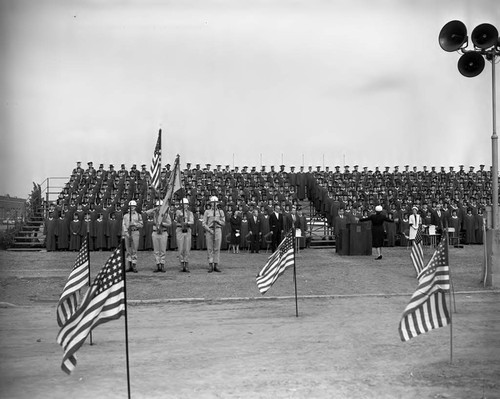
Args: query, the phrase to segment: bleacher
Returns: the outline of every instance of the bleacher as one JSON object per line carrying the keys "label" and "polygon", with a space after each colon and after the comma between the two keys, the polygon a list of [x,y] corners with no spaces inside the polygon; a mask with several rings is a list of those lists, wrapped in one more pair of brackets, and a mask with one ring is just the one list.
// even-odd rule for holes
{"label": "bleacher", "polygon": [[[442,204],[448,218],[453,209],[458,210],[462,222],[460,230],[464,229],[467,216],[467,209],[471,209],[476,223],[484,217],[485,207],[491,203],[491,171],[486,171],[483,164],[476,172],[472,166],[467,172],[461,164],[456,172],[452,166],[447,172],[443,166],[438,172],[435,167],[420,169],[406,165],[401,172],[397,165],[391,172],[388,166],[383,172],[377,167],[373,170],[355,165],[352,171],[347,165],[342,172],[337,165],[334,170],[308,167],[307,172],[303,166],[297,173],[292,166],[287,172],[282,164],[277,171],[273,165],[267,171],[265,166],[259,170],[255,167],[230,168],[219,165],[212,169],[210,163],[203,168],[198,164],[193,169],[189,163],[181,170],[182,188],[174,197],[174,205],[184,196],[189,199],[191,209],[202,213],[209,197],[215,195],[219,197],[223,210],[239,209],[245,212],[256,206],[261,212],[270,212],[273,203],[279,203],[283,209],[294,204],[302,209],[307,222],[304,231],[308,247],[323,248],[335,245],[333,222],[339,209],[344,208],[348,216],[355,220],[360,218],[363,211],[372,212],[376,205],[381,204],[398,222],[398,234],[403,235],[401,221],[412,205],[418,205],[424,218],[431,215],[436,204]],[[63,218],[67,223],[75,212],[91,213],[93,221],[98,213],[103,213],[107,221],[112,214],[125,214],[129,200],[136,200],[139,211],[152,208],[156,198],[163,198],[171,171],[169,165],[163,168],[158,192],[151,185],[151,177],[144,164],[139,171],[135,164],[128,170],[123,163],[117,171],[111,164],[106,170],[102,163],[97,170],[90,161],[84,170],[79,163],[56,197],[43,202],[40,209],[45,220],[51,215],[56,219]],[[28,221],[26,229],[16,237],[15,248],[40,247],[41,221],[39,217]],[[35,233],[36,226],[40,229]]]}

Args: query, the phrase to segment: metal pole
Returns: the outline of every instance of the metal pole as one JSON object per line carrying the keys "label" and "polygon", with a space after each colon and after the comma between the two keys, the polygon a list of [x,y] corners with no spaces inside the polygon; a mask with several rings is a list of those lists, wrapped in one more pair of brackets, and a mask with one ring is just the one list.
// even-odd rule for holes
{"label": "metal pole", "polygon": [[499,196],[498,187],[498,138],[496,130],[496,86],[495,69],[496,49],[491,50],[492,58],[491,62],[492,64],[492,124],[493,122],[491,141],[492,139],[492,229],[496,231],[499,227],[498,222],[498,194]]}

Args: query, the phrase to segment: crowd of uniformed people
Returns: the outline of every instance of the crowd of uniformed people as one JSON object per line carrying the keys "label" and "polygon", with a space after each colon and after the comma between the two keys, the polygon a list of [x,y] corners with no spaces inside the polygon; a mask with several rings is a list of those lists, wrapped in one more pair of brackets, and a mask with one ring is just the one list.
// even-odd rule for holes
{"label": "crowd of uniformed people", "polygon": [[[370,170],[366,167],[337,166],[332,170],[328,167],[290,167],[287,172],[284,164],[278,168],[234,167],[218,165],[214,168],[187,163],[181,170],[182,188],[176,192],[170,207],[171,224],[164,229],[168,232],[167,250],[178,249],[175,212],[185,205],[193,214],[190,249],[198,250],[207,249],[203,216],[208,209],[220,209],[224,215],[220,248],[239,252],[240,248],[257,252],[261,250],[274,250],[283,234],[291,228],[299,229],[301,233],[300,245],[304,248],[311,220],[324,221],[332,237],[340,233],[339,214],[350,223],[374,213],[375,207],[380,204],[394,223],[387,223],[387,245],[406,245],[412,208],[416,207],[425,226],[435,225],[438,233],[445,227],[454,227],[455,233],[466,244],[482,243],[486,207],[491,204],[491,172],[482,165],[476,170],[471,166],[467,171],[464,166],[444,168],[428,167],[419,168],[409,166]],[[138,250],[153,250],[154,215],[150,212],[164,196],[168,179],[172,171],[169,163],[162,169],[159,189],[152,188],[151,176],[145,164],[139,170],[134,164],[129,170],[123,164],[117,171],[112,164],[106,170],[101,163],[96,170],[90,161],[85,169],[78,161],[76,167],[55,202],[46,205],[45,233],[47,250],[79,250],[83,238],[88,234],[90,250],[110,250],[119,246],[123,233],[123,217],[128,212],[130,200],[134,202],[136,210],[142,219],[142,225],[137,230]],[[258,234],[250,234],[252,220],[259,220]],[[216,196],[217,202],[209,201]]]}

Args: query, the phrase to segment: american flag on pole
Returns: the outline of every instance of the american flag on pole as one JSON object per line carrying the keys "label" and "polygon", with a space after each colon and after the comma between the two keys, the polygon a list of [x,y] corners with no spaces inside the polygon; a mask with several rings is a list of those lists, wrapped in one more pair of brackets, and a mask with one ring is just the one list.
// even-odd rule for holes
{"label": "american flag on pole", "polygon": [[284,272],[286,268],[294,265],[294,246],[293,229],[290,229],[274,253],[269,258],[267,262],[256,278],[257,285],[262,295],[265,294],[274,283]]}
{"label": "american flag on pole", "polygon": [[437,328],[450,324],[450,316],[446,304],[445,293],[450,291],[450,275],[448,261],[448,249],[447,238],[443,238],[426,267],[422,270],[418,276],[419,284],[416,291],[413,295],[402,316],[399,327],[399,333],[402,341],[407,341],[416,336]]}
{"label": "american flag on pole", "polygon": [[412,243],[412,246],[410,256],[417,275],[418,276],[424,268],[423,246],[422,237],[422,228],[419,224],[415,238]]}
{"label": "american flag on pole", "polygon": [[158,133],[158,137],[154,151],[151,164],[151,174],[152,180],[151,185],[156,189],[158,189],[160,184],[161,166],[161,128]]}
{"label": "american flag on pole", "polygon": [[73,268],[69,276],[59,300],[57,307],[57,322],[60,328],[66,323],[66,321],[77,311],[80,289],[88,283],[89,277],[89,258],[87,238],[85,238],[77,257]]}
{"label": "american flag on pole", "polygon": [[60,331],[57,337],[57,342],[63,347],[64,353],[61,367],[68,375],[72,372],[76,366],[76,352],[82,345],[89,334],[94,328],[103,323],[120,318],[125,312],[124,279],[122,261],[121,248],[117,248],[110,257],[88,290],[79,308],[67,321]]}
{"label": "american flag on pole", "polygon": [[164,198],[163,203],[160,209],[160,215],[164,215],[169,207],[170,206],[170,202],[175,192],[176,192],[182,188],[182,184],[180,170],[180,158],[178,154],[175,160],[173,169],[169,177],[167,184],[166,193]]}

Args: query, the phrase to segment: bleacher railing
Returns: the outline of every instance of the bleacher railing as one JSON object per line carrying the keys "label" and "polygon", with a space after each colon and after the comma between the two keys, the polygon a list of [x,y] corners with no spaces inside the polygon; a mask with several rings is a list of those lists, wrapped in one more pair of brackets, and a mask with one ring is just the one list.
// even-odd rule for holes
{"label": "bleacher railing", "polygon": [[69,177],[48,177],[40,184],[41,190],[41,197],[45,199],[43,203],[43,214],[47,216],[49,205],[51,202],[56,200],[63,189],[65,184],[69,181]]}

